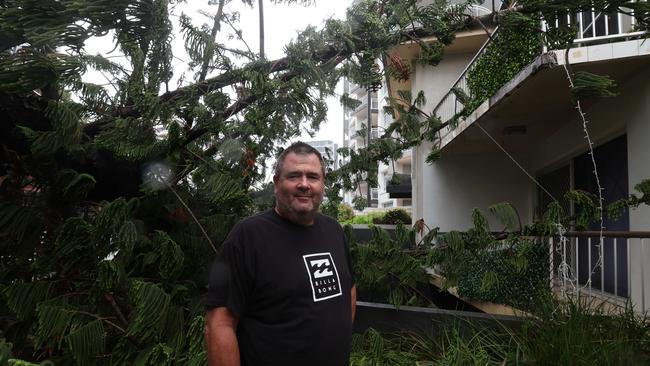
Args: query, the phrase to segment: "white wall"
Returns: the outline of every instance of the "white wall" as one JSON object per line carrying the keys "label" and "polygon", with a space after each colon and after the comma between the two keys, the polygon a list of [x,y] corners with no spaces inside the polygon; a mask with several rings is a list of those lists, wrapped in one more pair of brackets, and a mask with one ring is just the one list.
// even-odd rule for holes
{"label": "white wall", "polygon": [[[431,113],[435,107],[450,89],[459,76],[465,69],[467,65],[474,55],[473,53],[466,53],[462,54],[446,54],[440,64],[435,67],[414,63],[414,72],[411,78],[411,91],[414,97],[422,90],[425,94],[426,102],[422,109],[427,113]],[[430,168],[424,161],[431,148],[430,142],[424,142],[419,146],[412,149],[412,190],[413,194],[412,205],[413,219],[416,220],[422,218],[430,225],[432,224],[424,214],[424,207],[428,204],[426,200],[420,199],[424,195],[423,186],[430,187],[430,183],[423,181],[423,173]]]}
{"label": "white wall", "polygon": [[[639,194],[634,191],[634,186],[644,179],[650,179],[650,71],[638,76],[622,96],[625,102],[618,112],[625,112],[622,116],[627,122],[628,162],[628,170],[629,192]],[[650,309],[650,238],[643,241],[635,241],[636,245],[632,245],[630,249],[631,264],[630,262],[632,288],[631,289],[631,300],[638,310],[643,303],[645,310]],[[650,206],[644,204],[638,208],[630,211],[630,231],[650,231]],[[640,280],[643,272],[645,280]],[[643,282],[645,289],[641,288]]]}
{"label": "white wall", "polygon": [[442,159],[427,168],[421,169],[423,181],[422,190],[422,213],[426,223],[430,226],[438,226],[442,231],[459,230],[466,230],[473,227],[471,215],[473,208],[478,208],[484,212],[492,230],[500,230],[504,228],[488,211],[488,207],[496,203],[507,202],[513,204],[520,214],[522,222],[530,222],[534,193],[534,187],[530,179],[505,156],[499,153],[478,155],[447,155],[443,154]]}
{"label": "white wall", "polygon": [[473,53],[464,53],[462,54],[446,54],[438,66],[433,67],[416,63],[414,69],[415,71],[412,77],[412,93],[414,98],[420,90],[425,92],[427,102],[422,110],[430,113],[433,109],[451,88],[454,83],[458,78],[474,55]]}

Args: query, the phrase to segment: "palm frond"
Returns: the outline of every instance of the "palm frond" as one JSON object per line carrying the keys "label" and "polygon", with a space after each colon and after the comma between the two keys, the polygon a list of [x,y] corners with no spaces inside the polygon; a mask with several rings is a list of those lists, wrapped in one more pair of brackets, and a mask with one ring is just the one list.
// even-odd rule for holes
{"label": "palm frond", "polygon": [[144,342],[150,339],[158,339],[164,327],[170,303],[170,296],[161,289],[158,285],[142,281],[133,281],[131,292],[131,297],[133,300],[135,307],[134,317],[130,324],[127,332],[129,336],[134,336]]}
{"label": "palm frond", "polygon": [[53,286],[51,282],[41,281],[35,281],[37,282],[25,283],[21,282],[10,285],[4,288],[2,292],[6,300],[6,303],[10,310],[15,313],[19,320],[26,320],[32,316],[38,303],[49,298],[52,292]]}
{"label": "palm frond", "polygon": [[188,354],[190,358],[186,360],[186,365],[191,366],[201,366],[207,364],[207,358],[203,333],[204,325],[205,321],[203,315],[197,315],[192,320],[187,335],[189,346]]}
{"label": "palm frond", "polygon": [[95,320],[83,325],[72,329],[69,335],[65,339],[74,358],[80,366],[89,365],[96,365],[96,358],[102,356],[105,352],[105,343],[106,333],[101,320]]}
{"label": "palm frond", "polygon": [[206,198],[213,204],[218,205],[230,200],[238,198],[246,195],[246,191],[242,189],[241,183],[237,180],[225,174],[220,173],[216,173],[211,175],[206,182],[205,191]]}
{"label": "palm frond", "polygon": [[[0,203],[0,236],[6,236],[15,239],[19,244],[24,239],[25,235],[36,227],[40,226],[37,220],[36,211],[31,208],[16,204],[12,202]],[[5,244],[9,244],[2,239],[3,244],[0,244],[0,248],[3,248]]]}
{"label": "palm frond", "polygon": [[37,307],[37,314],[38,322],[36,332],[38,339],[37,343],[39,347],[43,347],[43,345],[49,341],[54,341],[58,343],[59,347],[74,315],[74,312],[63,306],[53,305],[49,305],[45,303],[40,303]]}
{"label": "palm frond", "polygon": [[163,343],[159,343],[155,345],[147,348],[138,354],[136,358],[133,363],[134,366],[168,366],[173,364],[174,359],[173,355],[174,353],[174,349]]}
{"label": "palm frond", "polygon": [[521,231],[522,229],[520,218],[518,213],[515,207],[511,204],[507,202],[502,202],[489,207],[489,211],[500,220],[500,222],[504,225],[506,230],[510,232]]}
{"label": "palm frond", "polygon": [[184,252],[180,247],[168,234],[163,231],[156,231],[153,239],[159,255],[159,272],[162,278],[168,280],[174,278],[179,272],[181,270],[184,259]]}
{"label": "palm frond", "polygon": [[180,353],[185,346],[186,342],[185,323],[184,310],[178,306],[170,306],[164,331],[166,344],[170,346],[176,353]]}

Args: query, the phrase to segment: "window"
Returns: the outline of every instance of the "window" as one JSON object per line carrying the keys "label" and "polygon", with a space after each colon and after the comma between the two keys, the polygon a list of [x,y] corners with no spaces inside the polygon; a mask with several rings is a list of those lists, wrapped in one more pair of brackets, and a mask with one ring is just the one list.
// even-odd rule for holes
{"label": "window", "polygon": [[[602,249],[602,266],[597,265],[601,249],[598,242],[598,237],[574,237],[566,247],[554,252],[554,262],[556,266],[562,261],[562,250],[566,250],[566,261],[577,273],[578,282],[582,285],[587,285],[591,276],[591,288],[626,298],[629,294],[628,287],[627,241],[616,238],[605,238]],[[538,177],[538,180],[547,192],[538,187],[537,213],[541,216],[553,200],[548,193],[559,200],[560,205],[568,213],[572,213],[570,204],[563,196],[571,187],[571,177],[573,177],[573,188],[596,194],[598,190],[593,171],[591,156],[587,152],[573,159],[571,163]],[[627,165],[627,149],[626,136],[624,135],[594,149],[594,154],[605,205],[628,196]],[[629,231],[629,215],[625,210],[619,219],[615,220],[604,215],[604,224],[607,231]],[[586,229],[597,231],[600,223],[596,223]]]}
{"label": "window", "polygon": [[382,207],[385,208],[389,208],[394,207],[394,203],[392,200],[387,202],[382,203]]}

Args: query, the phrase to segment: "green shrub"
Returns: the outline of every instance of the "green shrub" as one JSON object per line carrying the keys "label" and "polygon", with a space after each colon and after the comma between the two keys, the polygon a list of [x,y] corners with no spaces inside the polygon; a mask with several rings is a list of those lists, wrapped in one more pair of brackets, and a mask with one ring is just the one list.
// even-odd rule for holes
{"label": "green shrub", "polygon": [[370,212],[366,214],[354,216],[349,222],[346,222],[346,224],[365,224],[367,225],[374,224],[374,220],[377,218],[381,218],[385,214],[382,212]]}
{"label": "green shrub", "polygon": [[346,222],[353,219],[354,217],[354,213],[353,208],[349,205],[344,203],[340,203],[338,207],[338,221],[341,222]]}
{"label": "green shrub", "polygon": [[402,209],[392,209],[384,214],[381,224],[397,225],[398,224],[409,225],[413,222],[410,214],[406,210]]}
{"label": "green shrub", "polygon": [[620,314],[610,314],[601,307],[592,308],[571,300],[567,303],[548,302],[546,307],[534,317],[524,318],[522,325],[510,329],[505,323],[493,328],[474,326],[469,322],[462,325],[458,322],[443,326],[435,336],[415,334],[382,334],[371,328],[363,334],[354,334],[352,344],[351,365],[433,365],[437,366],[460,365],[619,365],[648,365],[650,361],[650,327],[647,317],[635,315],[630,308]]}

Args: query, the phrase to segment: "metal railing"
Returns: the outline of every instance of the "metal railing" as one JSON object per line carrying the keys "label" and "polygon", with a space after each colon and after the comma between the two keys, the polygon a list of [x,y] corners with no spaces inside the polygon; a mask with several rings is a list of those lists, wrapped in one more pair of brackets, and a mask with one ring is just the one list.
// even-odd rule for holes
{"label": "metal railing", "polygon": [[[634,31],[635,21],[631,8],[628,14],[617,12],[584,12],[576,14],[562,13],[558,13],[554,19],[549,19],[542,24],[542,29],[546,31],[550,23],[555,27],[575,25],[577,27],[577,31],[574,43],[579,45],[619,39],[641,35],[646,32],[640,31]],[[648,0],[640,0],[644,2]]]}
{"label": "metal railing", "polygon": [[[367,107],[367,98],[364,98],[360,99],[361,103],[354,109],[354,113],[357,113],[363,110]],[[376,96],[372,96],[371,99],[371,110],[375,110],[378,109],[378,99]]]}
{"label": "metal railing", "polygon": [[[574,21],[570,15],[560,15],[551,21],[558,25],[568,25],[573,21],[578,23],[579,30],[573,43],[584,45],[593,42],[600,42],[644,34],[644,32],[633,32],[634,16],[620,13],[612,14],[586,12],[576,14]],[[472,94],[467,81],[468,74],[474,69],[479,59],[489,48],[492,44],[494,39],[499,36],[499,26],[497,26],[489,37],[473,57],[445,95],[441,99],[432,112],[444,122],[449,121],[461,111],[463,110],[464,106],[457,96],[457,92],[463,93],[471,99]],[[439,132],[442,139],[456,127],[450,125]],[[549,25],[543,23],[542,27],[545,31]],[[542,52],[548,51],[544,46]]]}
{"label": "metal railing", "polygon": [[588,231],[584,232],[566,232],[563,237],[549,238],[549,256],[550,286],[562,296],[583,297],[590,301],[595,298],[602,300],[613,300],[610,302],[624,306],[629,299],[634,304],[636,309],[642,312],[650,309],[650,302],[646,298],[646,281],[650,281],[650,268],[645,270],[646,255],[650,241],[650,232],[603,232],[603,239],[601,244],[599,231]]}
{"label": "metal railing", "polygon": [[371,129],[371,140],[375,140],[379,138],[379,128],[375,127],[374,127],[372,128]]}
{"label": "metal railing", "polygon": [[[548,247],[548,262],[549,288],[557,297],[579,299],[583,304],[598,306],[602,304],[609,304],[608,310],[620,310],[631,304],[636,313],[650,312],[650,270],[650,231],[603,231],[603,244],[600,244],[600,233],[596,231],[567,231],[563,235],[544,239],[538,243]],[[431,268],[431,272],[444,277],[439,268]],[[505,233],[493,232],[494,238],[503,238]],[[437,234],[444,235],[444,231]],[[504,242],[504,248],[508,247]],[[648,262],[649,268],[645,268]]]}
{"label": "metal railing", "polygon": [[356,132],[357,128],[357,118],[355,117],[353,117],[349,119],[348,126],[348,130],[350,134],[351,135],[352,135]]}

